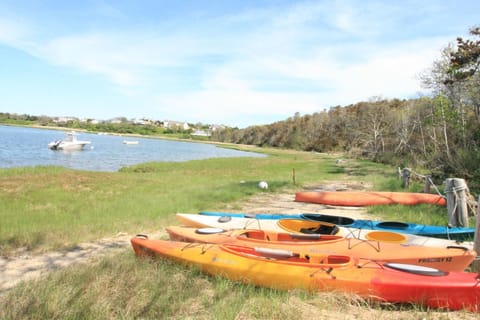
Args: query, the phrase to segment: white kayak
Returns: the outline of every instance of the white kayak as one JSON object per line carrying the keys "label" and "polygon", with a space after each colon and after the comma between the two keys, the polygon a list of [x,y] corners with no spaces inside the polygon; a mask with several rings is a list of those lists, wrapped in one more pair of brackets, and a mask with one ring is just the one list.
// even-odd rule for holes
{"label": "white kayak", "polygon": [[299,219],[281,219],[277,220],[234,217],[230,216],[212,216],[196,214],[181,213],[177,213],[176,217],[179,222],[186,226],[201,228],[218,228],[226,230],[235,229],[256,229],[283,232],[289,232],[317,234],[333,234],[342,236],[346,238],[353,238],[384,242],[392,242],[404,245],[408,245],[440,247],[463,247],[469,250],[473,250],[473,242],[465,242],[445,239],[383,231],[375,231],[364,229],[349,228],[323,222],[303,220]]}

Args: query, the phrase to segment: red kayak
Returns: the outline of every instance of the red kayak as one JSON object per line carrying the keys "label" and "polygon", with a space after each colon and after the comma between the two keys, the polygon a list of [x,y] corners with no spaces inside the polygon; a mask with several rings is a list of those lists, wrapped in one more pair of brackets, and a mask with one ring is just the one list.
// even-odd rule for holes
{"label": "red kayak", "polygon": [[372,191],[368,192],[342,191],[338,192],[332,191],[303,191],[295,193],[295,201],[300,202],[316,203],[320,204],[340,206],[366,206],[381,205],[400,204],[407,205],[432,204],[444,206],[446,205],[446,201],[444,197],[436,194],[401,192],[382,192]]}

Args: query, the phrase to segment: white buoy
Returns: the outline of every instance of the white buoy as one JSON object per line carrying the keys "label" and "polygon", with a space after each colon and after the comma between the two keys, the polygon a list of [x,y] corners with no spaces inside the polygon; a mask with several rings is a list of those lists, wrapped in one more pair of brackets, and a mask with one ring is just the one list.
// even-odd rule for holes
{"label": "white buoy", "polygon": [[265,181],[260,181],[258,185],[260,187],[258,188],[264,189],[268,189],[268,183]]}

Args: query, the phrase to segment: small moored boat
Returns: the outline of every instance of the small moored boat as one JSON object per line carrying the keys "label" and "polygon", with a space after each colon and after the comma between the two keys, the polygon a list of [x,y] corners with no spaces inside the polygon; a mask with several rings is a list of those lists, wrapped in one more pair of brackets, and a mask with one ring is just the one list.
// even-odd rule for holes
{"label": "small moored boat", "polygon": [[139,142],[135,140],[123,140],[123,144],[132,145],[137,145]]}
{"label": "small moored boat", "polygon": [[65,137],[61,140],[54,141],[49,143],[48,146],[51,150],[60,150],[71,151],[80,150],[84,149],[85,146],[91,144],[91,141],[86,141],[78,140],[77,137],[77,133],[73,131],[66,133]]}

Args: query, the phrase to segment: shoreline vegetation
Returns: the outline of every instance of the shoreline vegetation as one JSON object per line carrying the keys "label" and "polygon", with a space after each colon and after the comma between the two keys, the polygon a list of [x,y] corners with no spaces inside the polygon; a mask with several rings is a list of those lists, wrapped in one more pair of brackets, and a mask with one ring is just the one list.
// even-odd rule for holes
{"label": "shoreline vegetation", "polygon": [[[124,168],[117,172],[108,173],[71,170],[59,167],[28,167],[0,169],[0,255],[7,258],[20,254],[36,253],[74,249],[80,242],[93,241],[118,234],[155,233],[169,225],[176,224],[174,212],[237,211],[253,196],[260,193],[289,193],[338,181],[346,184],[355,182],[373,190],[401,190],[394,167],[363,160],[353,159],[337,162],[344,155],[265,148],[257,148],[270,156],[265,158],[232,158],[189,161],[182,163],[146,163]],[[345,318],[345,314],[353,314],[355,319],[370,319],[374,315],[387,319],[441,319],[450,314],[462,319],[473,319],[471,314],[462,312],[449,313],[427,310],[414,306],[372,304],[354,297],[328,293],[309,293],[301,290],[289,292],[255,287],[201,274],[198,270],[188,269],[165,260],[152,261],[136,259],[130,248],[106,256],[98,257],[86,264],[69,266],[39,279],[25,282],[0,295],[0,319],[59,319],[82,318],[109,319],[161,318],[238,319],[277,318],[292,319],[316,317],[329,317]],[[394,209],[394,215],[404,220],[421,223],[445,223],[447,215],[443,208],[427,206]],[[373,213],[377,218],[388,217],[386,207]],[[270,185],[267,190],[259,189],[258,184],[263,179]],[[419,191],[423,186],[413,184],[408,191]]]}
{"label": "shoreline vegetation", "polygon": [[[197,139],[189,138],[190,139],[180,137],[170,136],[165,134],[153,135],[148,135],[137,133],[124,133],[110,132],[106,132],[106,134],[118,136],[131,137],[150,139],[160,139],[177,141],[182,142],[188,142],[205,143],[223,145],[235,145],[232,143],[220,142],[214,141]],[[64,132],[73,131],[86,133],[93,134],[99,134],[100,132],[96,131],[92,131],[85,129],[79,128],[75,128],[59,126],[54,126],[31,124],[19,124],[1,123],[0,121],[0,125],[21,127],[30,128],[61,131]]]}

